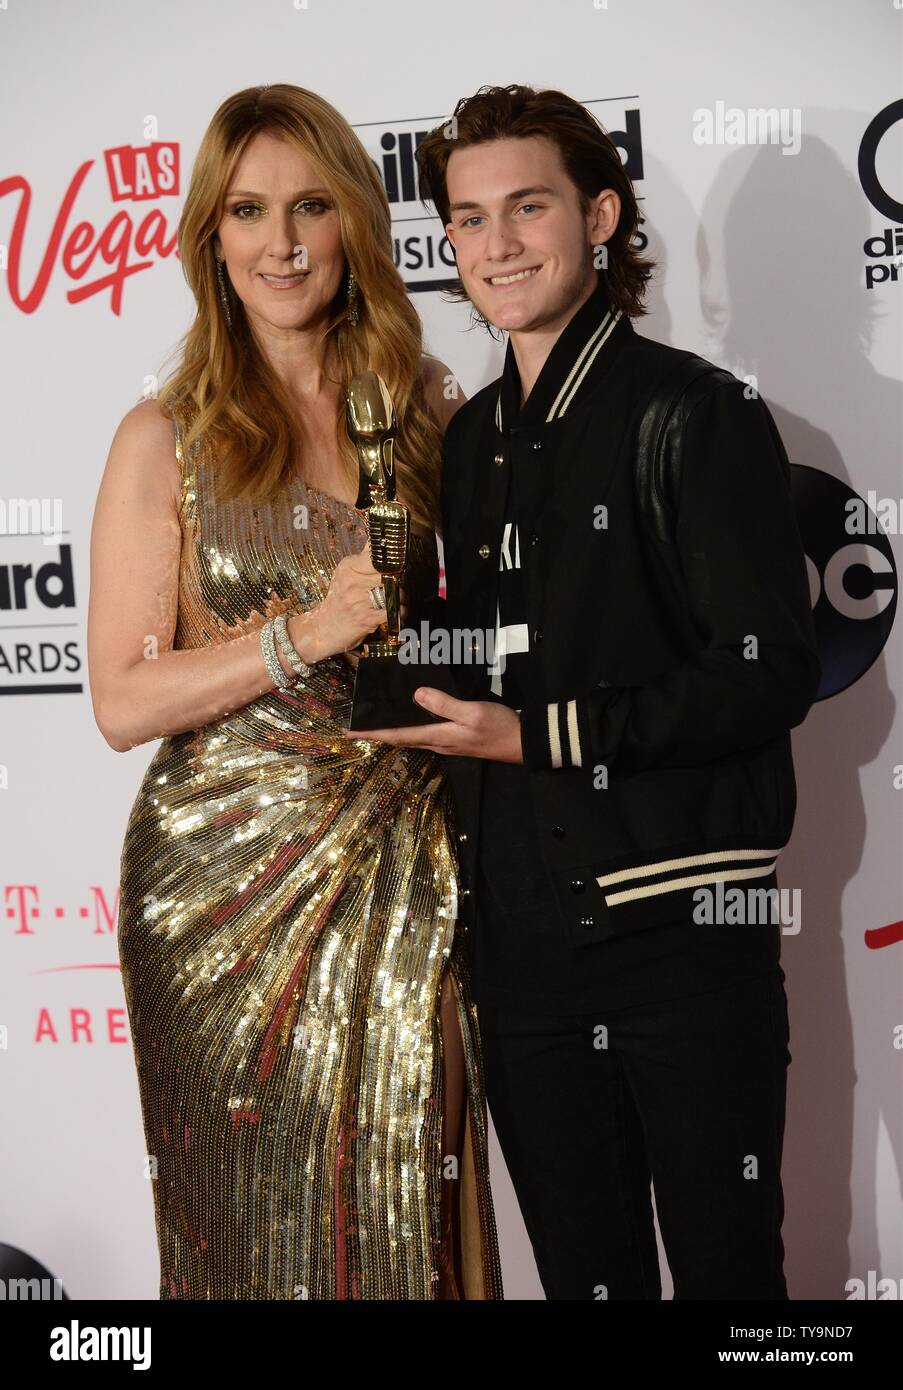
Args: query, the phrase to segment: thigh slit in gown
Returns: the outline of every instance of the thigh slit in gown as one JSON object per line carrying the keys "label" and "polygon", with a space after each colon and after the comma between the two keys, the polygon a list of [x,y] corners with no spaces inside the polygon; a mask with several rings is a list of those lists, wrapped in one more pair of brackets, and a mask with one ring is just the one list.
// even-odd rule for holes
{"label": "thigh slit in gown", "polygon": [[[164,1299],[502,1299],[502,1287],[488,1168],[486,1116],[478,1025],[458,916],[453,807],[441,760],[429,751],[341,737],[351,703],[354,671],[340,655],[315,664],[308,676],[197,729],[164,737],[147,769],[129,816],[121,857],[118,944],[137,1072],[160,1257],[160,1296]],[[270,615],[307,609],[324,598],[335,564],[367,541],[365,513],[298,480],[282,501],[259,505],[217,498],[215,472],[203,446],[182,447],[183,429],[176,422],[176,451],[182,469],[179,597],[174,649],[210,647],[257,629]],[[407,582],[409,615],[437,586],[436,536],[412,528]]]}

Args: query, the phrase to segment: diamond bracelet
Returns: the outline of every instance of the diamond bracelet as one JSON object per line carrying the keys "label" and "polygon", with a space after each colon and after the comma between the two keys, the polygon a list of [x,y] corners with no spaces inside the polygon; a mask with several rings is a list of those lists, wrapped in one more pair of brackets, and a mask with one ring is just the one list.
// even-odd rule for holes
{"label": "diamond bracelet", "polygon": [[298,677],[307,677],[310,673],[311,667],[302,660],[288,635],[285,615],[281,614],[276,617],[268,620],[260,630],[261,649],[266,666],[271,678],[276,686],[283,689],[293,684],[293,677],[287,674],[281,664],[276,653],[275,642],[277,637],[284,655]]}
{"label": "diamond bracelet", "polygon": [[260,628],[260,642],[262,654],[270,677],[274,685],[282,690],[293,683],[293,677],[286,673],[278,659],[275,648],[274,633],[274,619],[270,619]]}
{"label": "diamond bracelet", "polygon": [[300,677],[310,676],[311,666],[304,662],[289,636],[287,628],[287,618],[284,613],[276,616],[274,620],[274,634],[284,655],[295,672]]}

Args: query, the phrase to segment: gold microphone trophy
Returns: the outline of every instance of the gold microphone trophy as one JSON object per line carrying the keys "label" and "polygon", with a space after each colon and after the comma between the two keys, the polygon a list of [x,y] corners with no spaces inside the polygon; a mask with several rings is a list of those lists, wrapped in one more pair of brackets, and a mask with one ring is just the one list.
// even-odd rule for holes
{"label": "gold microphone trophy", "polygon": [[401,580],[406,568],[410,530],[410,511],[397,499],[393,449],[398,425],[392,399],[382,378],[370,369],[351,380],[346,400],[346,425],[357,451],[359,464],[359,489],[356,508],[367,510],[371,564],[381,575],[385,599],[384,635],[362,643],[356,671],[349,730],[389,728],[443,721],[412,699],[414,690],[423,684],[448,688],[449,671],[399,660]]}

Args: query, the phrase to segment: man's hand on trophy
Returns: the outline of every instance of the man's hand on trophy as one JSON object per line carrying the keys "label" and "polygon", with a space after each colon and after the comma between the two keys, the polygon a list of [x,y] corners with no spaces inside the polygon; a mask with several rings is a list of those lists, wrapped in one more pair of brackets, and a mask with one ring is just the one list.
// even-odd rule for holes
{"label": "man's hand on trophy", "polygon": [[382,741],[400,746],[421,748],[448,756],[463,756],[485,758],[501,762],[523,763],[520,716],[518,712],[499,702],[460,700],[436,688],[421,686],[415,691],[414,698],[427,709],[440,716],[443,722],[374,730],[343,730],[343,736],[356,741]]}

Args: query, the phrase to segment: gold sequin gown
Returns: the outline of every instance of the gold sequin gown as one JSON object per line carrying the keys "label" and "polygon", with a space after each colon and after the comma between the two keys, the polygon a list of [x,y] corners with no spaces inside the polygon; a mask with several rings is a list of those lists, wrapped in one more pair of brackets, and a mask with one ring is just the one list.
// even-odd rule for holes
{"label": "gold sequin gown", "polygon": [[[502,1288],[488,1170],[486,1116],[478,1032],[458,914],[453,812],[441,760],[427,751],[344,738],[355,673],[341,656],[320,662],[293,688],[271,692],[202,729],[164,738],[149,765],[129,817],[121,859],[118,943],[137,1071],[160,1255],[161,1299],[502,1299]],[[270,616],[311,606],[324,597],[336,563],[366,540],[365,514],[299,481],[282,506],[218,500],[214,472],[198,445],[184,451],[177,421],[182,541],[175,649],[209,647],[258,628]],[[450,980],[464,1057],[465,1096],[461,1161],[442,1155],[444,1083],[441,993]],[[413,531],[407,611],[436,588],[436,545]],[[452,1237],[442,1215],[443,1184],[452,1181],[456,1274],[449,1276]]]}

